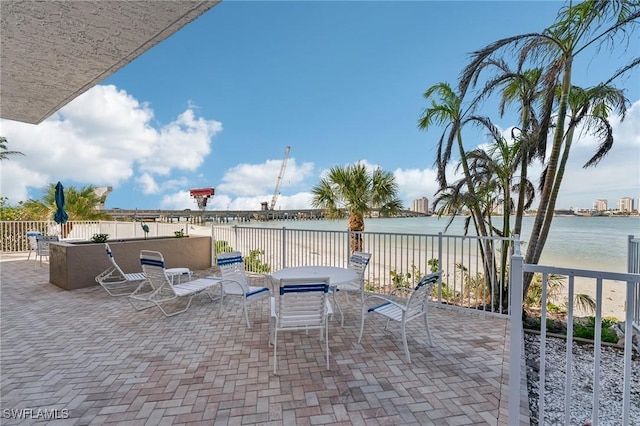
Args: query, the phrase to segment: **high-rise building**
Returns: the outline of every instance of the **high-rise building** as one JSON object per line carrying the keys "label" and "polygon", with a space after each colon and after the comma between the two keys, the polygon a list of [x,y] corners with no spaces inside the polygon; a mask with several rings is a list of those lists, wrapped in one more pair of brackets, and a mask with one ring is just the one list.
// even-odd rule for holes
{"label": "high-rise building", "polygon": [[608,210],[607,201],[606,199],[599,199],[594,202],[593,207],[594,210],[599,212],[602,211],[606,211]]}
{"label": "high-rise building", "polygon": [[411,205],[411,211],[427,214],[429,213],[429,207],[428,200],[426,197],[422,197],[422,198],[414,200]]}
{"label": "high-rise building", "polygon": [[630,197],[623,197],[617,201],[617,211],[621,213],[625,212],[630,213],[634,211],[634,199]]}

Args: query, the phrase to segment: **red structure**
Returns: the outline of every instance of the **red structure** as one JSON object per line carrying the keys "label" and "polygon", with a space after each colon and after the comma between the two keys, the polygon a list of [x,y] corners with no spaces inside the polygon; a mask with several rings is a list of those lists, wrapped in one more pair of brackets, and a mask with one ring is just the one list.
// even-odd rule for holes
{"label": "red structure", "polygon": [[190,196],[196,199],[199,208],[204,211],[206,207],[208,199],[214,195],[215,190],[212,186],[211,188],[194,188],[190,189]]}

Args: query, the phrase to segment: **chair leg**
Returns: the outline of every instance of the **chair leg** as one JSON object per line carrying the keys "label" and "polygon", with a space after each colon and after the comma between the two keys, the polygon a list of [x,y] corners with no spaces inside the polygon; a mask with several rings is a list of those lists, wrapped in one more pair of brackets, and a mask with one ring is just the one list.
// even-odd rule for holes
{"label": "chair leg", "polygon": [[169,317],[185,312],[189,308],[193,298],[192,294],[189,298],[187,305],[184,309],[176,311],[171,313],[167,313],[167,311],[165,311],[161,305],[161,302],[154,302],[156,306],[160,309],[165,316]]}
{"label": "chair leg", "polygon": [[274,327],[274,370],[274,374],[276,374],[277,362],[277,328]]}
{"label": "chair leg", "polygon": [[365,307],[363,303],[362,307],[361,320],[360,334],[359,332],[358,344],[360,344],[363,333],[364,324],[365,316]]}
{"label": "chair leg", "polygon": [[428,314],[426,310],[424,313],[424,318],[426,333],[428,340],[429,345],[432,346],[433,346],[432,338],[428,322]]}
{"label": "chair leg", "polygon": [[334,304],[337,308],[340,313],[341,317],[341,327],[345,326],[344,325],[344,315],[340,305],[337,299],[337,294],[338,290],[336,289],[334,289],[333,294],[333,300]]}
{"label": "chair leg", "polygon": [[402,336],[405,354],[408,363],[412,362],[411,361],[410,358],[410,354],[408,348],[407,340],[406,335],[406,325],[405,321],[402,321]]}
{"label": "chair leg", "polygon": [[224,292],[222,289],[220,297],[220,302],[218,312],[218,317],[221,317],[222,309],[224,302]]}
{"label": "chair leg", "polygon": [[243,296],[243,306],[244,314],[246,322],[248,328],[251,329],[251,325],[249,321],[247,305],[246,304],[246,297]]}
{"label": "chair leg", "polygon": [[325,338],[326,356],[327,370],[331,369],[330,368],[329,361],[329,353],[328,334],[328,325],[326,315],[325,317],[325,328],[324,326],[325,332]]}

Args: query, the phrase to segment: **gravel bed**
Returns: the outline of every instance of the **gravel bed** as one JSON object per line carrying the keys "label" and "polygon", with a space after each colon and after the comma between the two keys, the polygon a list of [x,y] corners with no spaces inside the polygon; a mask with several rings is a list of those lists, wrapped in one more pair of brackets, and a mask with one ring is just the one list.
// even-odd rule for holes
{"label": "gravel bed", "polygon": [[[601,353],[600,386],[598,425],[622,425],[622,401],[623,389],[624,353],[622,349],[603,345]],[[545,411],[544,425],[564,425],[564,392],[566,376],[566,345],[564,339],[547,337],[544,400]],[[591,423],[593,395],[593,345],[573,343],[573,351],[571,421],[570,425],[586,425]],[[525,345],[529,398],[531,418],[531,425],[538,425],[539,361],[540,335],[525,333]],[[640,356],[633,351],[632,360],[630,425],[640,425]]]}

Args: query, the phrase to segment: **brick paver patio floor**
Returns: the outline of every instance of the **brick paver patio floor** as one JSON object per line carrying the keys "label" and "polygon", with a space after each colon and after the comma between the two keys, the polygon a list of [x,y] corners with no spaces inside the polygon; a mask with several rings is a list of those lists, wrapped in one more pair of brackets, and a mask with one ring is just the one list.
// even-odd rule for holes
{"label": "brick paver patio floor", "polygon": [[[345,312],[345,326],[341,329],[338,317],[330,322],[330,370],[326,370],[323,347],[316,333],[283,333],[279,338],[278,375],[273,375],[273,347],[269,345],[269,315],[267,298],[249,308],[253,329],[247,329],[238,304],[225,307],[218,318],[218,304],[204,295],[197,295],[188,311],[167,319],[156,307],[137,312],[125,298],[112,298],[99,286],[67,292],[48,282],[48,263],[40,267],[22,253],[0,255],[1,337],[1,394],[2,424],[43,424],[41,409],[57,409],[60,419],[48,424],[73,425],[113,424],[126,425],[166,425],[192,424],[213,425],[507,425],[509,354],[509,326],[505,319],[434,307],[429,314],[434,346],[429,348],[419,320],[407,325],[412,364],[405,364],[400,335],[383,330],[382,322],[367,328],[361,345],[357,344],[359,329],[359,298],[339,296]],[[16,414],[35,418],[18,420]]]}

